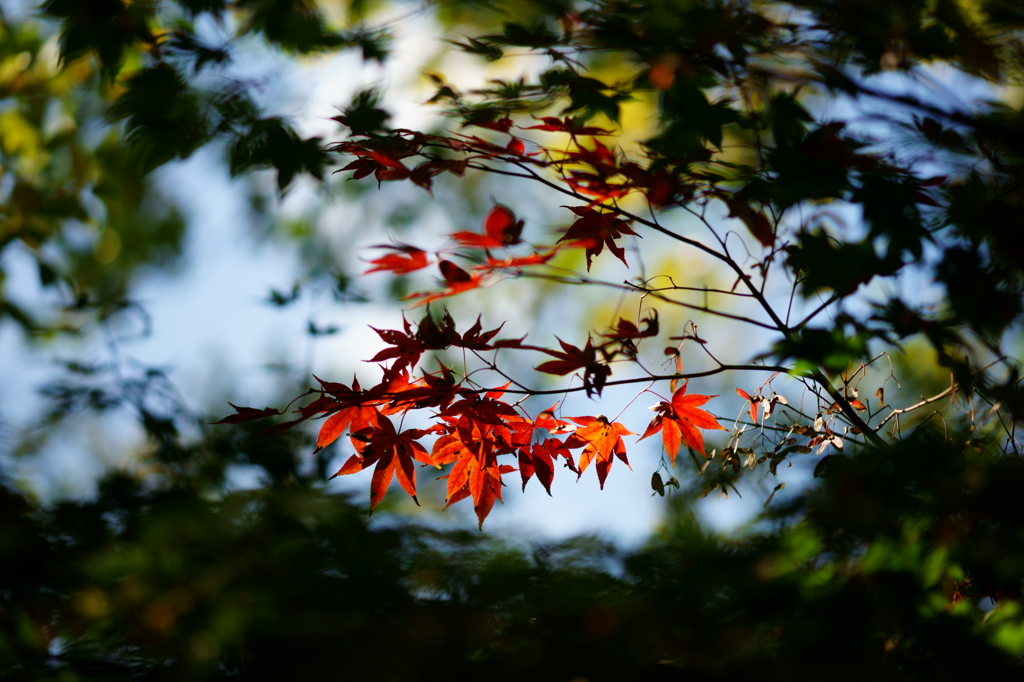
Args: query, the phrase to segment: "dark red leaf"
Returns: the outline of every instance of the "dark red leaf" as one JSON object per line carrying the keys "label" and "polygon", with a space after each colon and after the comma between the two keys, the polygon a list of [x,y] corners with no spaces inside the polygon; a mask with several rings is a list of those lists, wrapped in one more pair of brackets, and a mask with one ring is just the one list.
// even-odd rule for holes
{"label": "dark red leaf", "polygon": [[459,283],[468,282],[472,280],[472,276],[466,271],[451,261],[445,260],[441,260],[438,264],[440,270],[446,282],[451,285]]}

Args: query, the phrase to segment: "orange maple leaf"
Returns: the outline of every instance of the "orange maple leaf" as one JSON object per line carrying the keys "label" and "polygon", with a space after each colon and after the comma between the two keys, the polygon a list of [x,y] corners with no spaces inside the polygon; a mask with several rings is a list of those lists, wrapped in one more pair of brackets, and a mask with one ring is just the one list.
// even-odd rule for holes
{"label": "orange maple leaf", "polygon": [[[343,408],[326,419],[319,432],[314,453],[319,451],[331,444],[347,429],[352,433],[374,427],[378,424],[378,412],[376,408],[370,405],[352,405]],[[365,442],[352,438],[353,446],[359,451],[364,447]]]}
{"label": "orange maple leaf", "polygon": [[736,388],[735,390],[738,395],[748,401],[751,420],[755,425],[758,423],[758,408],[763,399],[763,397],[759,395],[751,395],[742,389]]}
{"label": "orange maple leaf", "polygon": [[566,441],[565,445],[570,448],[585,447],[580,459],[578,470],[580,475],[594,461],[601,488],[613,463],[613,456],[618,457],[629,467],[622,435],[635,435],[618,422],[610,423],[603,415],[596,417],[569,417],[574,422],[581,425]]}
{"label": "orange maple leaf", "polygon": [[727,430],[719,424],[716,418],[708,412],[698,408],[717,395],[686,394],[687,384],[684,383],[673,395],[671,402],[661,402],[654,409],[659,413],[651,422],[640,440],[662,431],[663,443],[673,465],[681,443],[682,443],[706,456],[705,444],[700,429]]}
{"label": "orange maple leaf", "polygon": [[464,478],[466,482],[458,491],[449,496],[446,508],[459,501],[472,496],[475,510],[480,528],[493,507],[495,500],[501,500],[501,490],[502,486],[501,475],[516,470],[512,466],[495,464],[485,467],[481,466],[475,458],[459,460],[464,463]]}
{"label": "orange maple leaf", "polygon": [[398,480],[403,489],[417,502],[414,460],[426,464],[438,466],[424,448],[417,440],[427,434],[428,430],[408,429],[399,434],[390,419],[379,414],[376,427],[366,429],[350,435],[366,437],[367,443],[360,454],[353,455],[332,478],[357,472],[376,464],[371,483],[370,507],[371,513],[384,497],[393,477],[397,475]]}

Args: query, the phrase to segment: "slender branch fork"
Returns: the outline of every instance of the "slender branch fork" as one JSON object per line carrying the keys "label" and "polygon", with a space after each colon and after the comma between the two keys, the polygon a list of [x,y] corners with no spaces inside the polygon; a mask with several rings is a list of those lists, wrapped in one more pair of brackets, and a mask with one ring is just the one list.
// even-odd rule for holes
{"label": "slender branch fork", "polygon": [[950,387],[939,393],[910,406],[892,410],[875,428],[876,431],[881,429],[887,423],[900,415],[914,411],[944,398],[955,394],[958,388],[956,384],[951,383]]}
{"label": "slender branch fork", "polygon": [[[779,366],[751,364],[740,364],[736,365],[722,365],[709,370],[680,374],[672,374],[652,375],[604,382],[604,387],[617,386],[666,380],[687,380],[712,376],[732,371],[755,371],[790,372],[791,369]],[[568,393],[584,391],[586,387],[582,386],[568,388],[535,390],[523,387],[518,389],[504,389],[505,393],[525,395],[557,395]],[[480,388],[479,392],[498,391],[502,388]]]}

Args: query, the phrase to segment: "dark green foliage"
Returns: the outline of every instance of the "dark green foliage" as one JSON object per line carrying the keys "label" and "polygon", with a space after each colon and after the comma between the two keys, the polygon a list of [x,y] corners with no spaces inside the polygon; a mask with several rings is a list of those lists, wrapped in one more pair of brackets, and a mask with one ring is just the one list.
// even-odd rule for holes
{"label": "dark green foliage", "polygon": [[340,47],[346,44],[345,39],[327,29],[319,12],[313,3],[308,0],[241,0],[237,5],[249,13],[246,29],[260,32],[268,41],[285,49],[301,52],[307,52]]}
{"label": "dark green foliage", "polygon": [[384,132],[390,116],[388,112],[378,107],[379,95],[377,91],[371,89],[361,91],[355,95],[350,105],[345,108],[342,114],[334,119],[351,130],[353,135],[370,136]]}
{"label": "dark green foliage", "polygon": [[47,13],[64,19],[61,35],[61,57],[71,60],[81,57],[92,51],[96,52],[105,70],[111,75],[115,75],[119,70],[126,51],[138,40],[151,43],[154,39],[147,26],[149,15],[146,3],[125,3],[120,0],[48,0],[42,7]]}
{"label": "dark green foliage", "polygon": [[944,608],[954,586],[944,566],[959,565],[973,577],[969,588],[974,596],[1018,591],[1024,556],[1019,505],[1011,502],[1024,474],[1018,462],[964,454],[929,432],[883,454],[844,460],[829,467],[821,490],[775,513],[778,518],[801,515],[801,523],[734,541],[709,535],[695,524],[684,504],[675,504],[662,532],[641,549],[625,552],[587,538],[525,550],[470,532],[441,532],[410,526],[370,530],[363,513],[344,497],[324,494],[299,473],[269,474],[265,489],[207,495],[202,487],[204,457],[220,468],[238,460],[243,451],[210,433],[210,450],[192,450],[189,464],[168,469],[150,485],[122,473],[105,478],[94,501],[67,502],[42,511],[6,486],[0,489],[0,601],[0,667],[9,679],[265,679],[330,677],[341,666],[358,679],[543,679],[642,680],[656,679],[869,679],[954,680],[974,673],[1007,680],[1018,664],[972,625],[972,607]]}
{"label": "dark green foliage", "polygon": [[835,321],[835,326],[830,329],[805,327],[788,338],[778,342],[774,348],[774,355],[782,359],[793,359],[802,367],[821,367],[832,373],[840,373],[849,366],[868,359],[869,343],[876,333],[848,318],[844,319],[840,318]]}
{"label": "dark green foliage", "polygon": [[204,12],[213,12],[224,11],[226,4],[225,0],[180,0],[181,5],[190,15],[194,16]]}
{"label": "dark green foliage", "polygon": [[111,117],[126,119],[126,137],[131,142],[144,170],[148,171],[175,158],[187,158],[205,139],[207,134],[205,121],[201,117],[197,94],[190,89],[181,75],[170,64],[162,63],[156,66],[144,69],[127,80],[127,88],[111,109]]}
{"label": "dark green foliage", "polygon": [[884,259],[879,257],[870,241],[852,242],[839,240],[828,235],[824,228],[808,232],[802,232],[797,235],[797,243],[789,247],[787,262],[794,270],[804,275],[804,290],[809,293],[830,289],[843,296],[851,294],[862,284],[870,282],[874,277],[892,275],[898,270],[901,264],[894,258]]}
{"label": "dark green foliage", "polygon": [[630,96],[617,91],[596,79],[580,75],[569,69],[552,69],[541,75],[541,85],[548,90],[557,89],[564,90],[569,101],[567,106],[562,110],[562,114],[574,114],[583,121],[598,114],[603,114],[613,121],[619,121],[619,104]]}
{"label": "dark green foliage", "polygon": [[530,27],[514,22],[505,22],[503,26],[503,34],[486,36],[485,40],[498,45],[518,46],[536,49],[549,48],[564,42],[563,37],[553,31],[543,22],[538,23]]}
{"label": "dark green foliage", "polygon": [[769,156],[769,164],[774,176],[773,181],[766,187],[757,189],[757,195],[767,197],[782,210],[802,201],[812,199],[844,198],[852,186],[850,175],[852,169],[858,165],[869,165],[874,161],[867,157],[860,157],[855,153],[863,145],[842,134],[844,125],[840,123],[831,123],[815,129],[790,144],[777,144]]}
{"label": "dark green foliage", "polygon": [[863,207],[863,216],[869,227],[868,236],[869,240],[880,240],[884,243],[883,260],[899,263],[904,255],[916,260],[921,258],[924,244],[929,240],[929,234],[917,205],[926,201],[935,203],[924,195],[918,183],[912,180],[895,180],[883,174],[865,173],[860,177],[860,185],[852,194],[852,199]]}
{"label": "dark green foliage", "polygon": [[662,95],[662,105],[665,121],[665,129],[658,137],[646,141],[645,145],[669,159],[680,160],[696,155],[702,158],[706,145],[721,148],[724,127],[739,120],[739,115],[731,108],[728,99],[712,103],[708,101],[706,93],[697,82],[677,77],[671,88]]}
{"label": "dark green foliage", "polygon": [[206,65],[221,65],[226,63],[231,59],[228,50],[222,47],[217,48],[206,45],[201,42],[192,34],[183,32],[173,35],[167,43],[168,49],[187,55],[194,60],[193,65],[194,72],[198,72]]}
{"label": "dark green foliage", "polygon": [[235,141],[230,154],[230,170],[236,175],[256,167],[272,167],[277,170],[278,188],[284,190],[297,174],[307,172],[320,180],[323,176],[323,168],[330,160],[323,149],[320,138],[302,139],[280,119],[271,118],[256,120],[249,129]]}
{"label": "dark green foliage", "polygon": [[799,102],[794,94],[779,92],[773,97],[765,111],[765,121],[770,128],[773,136],[775,145],[784,148],[791,148],[806,135],[807,124],[813,121],[812,116]]}
{"label": "dark green foliage", "polygon": [[[952,315],[965,322],[978,331],[996,337],[1020,315],[1022,308],[1022,289],[1019,274],[996,267],[987,267],[983,255],[976,249],[951,248],[946,251],[942,262],[937,271],[938,278],[945,284]],[[985,301],[984,305],[979,305],[978,301]]]}

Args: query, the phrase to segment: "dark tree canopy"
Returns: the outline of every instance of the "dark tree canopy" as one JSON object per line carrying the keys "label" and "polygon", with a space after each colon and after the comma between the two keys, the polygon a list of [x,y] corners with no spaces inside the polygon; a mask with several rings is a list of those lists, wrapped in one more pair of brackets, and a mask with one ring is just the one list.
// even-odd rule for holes
{"label": "dark tree canopy", "polygon": [[[217,150],[233,177],[272,173],[272,196],[314,181],[356,193],[402,185],[479,221],[478,230],[409,231],[367,253],[362,278],[393,278],[394,305],[408,308],[401,329],[374,329],[383,344],[355,380],[310,376],[275,408],[236,407],[227,418],[190,410],[162,370],[71,362],[43,390],[53,409],[33,428],[62,429],[68,414],[126,410],[148,439],[145,472],[107,472],[91,499],[38,500],[0,468],[0,679],[354,679],[1017,679],[1024,650],[1024,521],[1018,496],[1024,477],[1016,426],[1024,417],[1020,358],[1024,249],[1019,218],[1024,202],[1024,8],[1012,1],[581,2],[431,3],[379,25],[375,3],[284,0],[50,0],[35,10],[0,4],[0,252],[29,254],[49,302],[30,311],[2,287],[9,265],[0,257],[0,325],[16,325],[30,342],[97,335],[110,320],[143,309],[131,294],[142,272],[179,261],[186,227],[181,207],[161,192],[155,171],[206,149]],[[237,75],[237,63],[258,54],[305,59],[355,49],[368,64],[391,61],[392,34],[405,23],[428,20],[452,49],[494,66],[523,62],[523,76],[467,85],[457,75],[423,72],[443,121],[424,131],[397,127],[379,88],[362,89],[335,111],[336,138],[304,137],[292,120],[267,111],[260,82]],[[481,528],[505,495],[567,475],[603,487],[627,464],[651,478],[651,493],[666,498],[666,520],[647,543],[629,551],[591,537],[546,544],[445,528],[402,515],[371,525],[365,512],[395,510],[393,480],[415,500],[428,471],[441,476],[445,504],[471,507]],[[698,497],[763,491],[765,511],[742,535],[726,538],[701,527],[691,511]],[[565,325],[546,338],[525,319],[493,320],[488,301],[531,291]],[[340,494],[327,480],[368,470],[369,499]],[[620,300],[612,312],[573,327],[589,295]],[[261,485],[241,491],[230,480],[238,465],[259,470]],[[636,400],[655,402],[646,422],[630,422]],[[337,271],[333,286],[353,298],[352,274]],[[270,301],[285,307],[302,295],[298,285]],[[495,177],[506,194],[482,199]],[[661,441],[660,463],[642,449]],[[548,226],[520,216],[557,215]]]}

